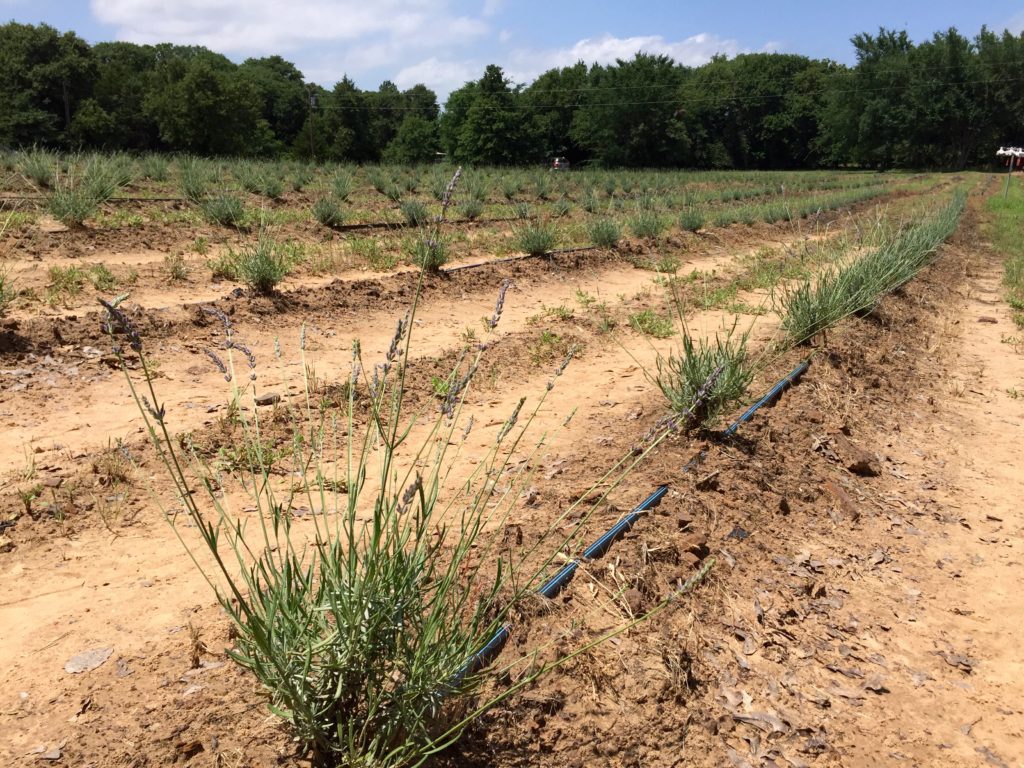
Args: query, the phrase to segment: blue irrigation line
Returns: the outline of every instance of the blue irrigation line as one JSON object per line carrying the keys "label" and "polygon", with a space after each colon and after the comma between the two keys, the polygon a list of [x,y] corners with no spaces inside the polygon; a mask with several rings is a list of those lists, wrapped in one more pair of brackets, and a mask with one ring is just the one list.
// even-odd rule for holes
{"label": "blue irrigation line", "polygon": [[613,542],[622,535],[630,530],[643,513],[657,506],[667,492],[669,486],[663,485],[658,487],[655,491],[585,550],[581,558],[575,559],[565,566],[549,580],[537,590],[538,594],[550,599],[559,593],[569,582],[581,562],[600,557],[607,552]]}
{"label": "blue irrigation line", "polygon": [[741,425],[749,420],[757,410],[771,402],[787,388],[797,381],[807,370],[810,364],[810,360],[804,360],[792,372],[778,382],[760,399],[730,425],[723,433],[723,437],[732,437]]}
{"label": "blue irrigation line", "polygon": [[[571,580],[582,560],[587,560],[602,556],[617,538],[629,530],[642,514],[658,505],[669,488],[664,485],[658,487],[655,491],[591,545],[585,551],[581,558],[575,559],[563,567],[550,579],[537,589],[537,594],[549,599],[555,597]],[[480,649],[468,659],[454,676],[448,688],[457,688],[466,676],[475,673],[487,665],[501,650],[509,638],[511,631],[511,624],[503,624]]]}
{"label": "blue irrigation line", "polygon": [[[658,506],[668,490],[668,485],[660,485],[642,502],[595,541],[581,555],[564,566],[551,578],[537,589],[537,594],[549,599],[555,597],[571,580],[581,563],[603,556],[615,541],[631,529],[644,513]],[[484,645],[465,662],[448,684],[448,691],[458,688],[466,677],[483,669],[498,655],[510,637],[512,625],[507,623],[499,628]],[[724,431],[723,436],[730,437],[762,407],[771,402],[787,388],[796,382],[809,368],[809,361],[804,361],[785,377],[778,382],[760,399],[738,418]],[[701,450],[681,470],[685,475],[703,462],[708,452]]]}

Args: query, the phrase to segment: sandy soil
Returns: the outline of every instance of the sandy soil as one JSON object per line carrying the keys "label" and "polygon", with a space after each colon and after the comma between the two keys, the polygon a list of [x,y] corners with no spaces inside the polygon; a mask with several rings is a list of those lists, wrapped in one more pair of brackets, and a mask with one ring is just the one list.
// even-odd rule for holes
{"label": "sandy soil", "polygon": [[[686,599],[492,709],[439,763],[446,765],[1018,766],[1024,750],[1024,693],[1014,639],[1023,608],[1014,577],[1020,572],[1022,468],[1018,442],[1024,411],[1024,348],[999,297],[1000,264],[980,234],[981,197],[972,197],[971,211],[939,262],[867,317],[851,319],[829,337],[802,381],[729,443],[674,436],[611,495],[592,525],[598,531],[662,483],[672,485],[666,500],[603,559],[590,564],[546,610],[524,617],[502,659],[535,652],[556,656],[644,611],[711,555],[717,562],[707,582]],[[22,514],[1,533],[0,571],[7,589],[0,603],[0,752],[5,765],[303,765],[251,679],[225,659],[229,624],[146,493],[165,489],[154,462],[144,462],[126,487],[99,484],[107,437],[120,437],[141,457],[146,450],[120,375],[109,366],[94,312],[83,305],[50,318],[22,317],[2,355],[5,389],[0,401],[6,448],[0,453],[4,520],[19,512],[18,490],[41,479],[48,482],[33,515]],[[584,345],[537,420],[549,437],[536,462],[536,492],[521,503],[514,524],[527,539],[588,487],[595,473],[629,450],[663,413],[658,393],[642,372],[673,340],[648,342],[621,323],[630,311],[664,306],[651,274],[604,255],[474,269],[426,287],[417,326],[416,369],[443,374],[470,327],[479,331],[503,279],[514,280],[482,385],[467,408],[493,432],[521,395],[535,396],[572,342]],[[412,278],[353,276],[292,286],[289,307],[209,291],[259,357],[259,388],[284,394],[295,377],[300,322],[310,323],[308,352],[321,376],[345,376],[352,337],[360,336],[368,361],[383,356]],[[176,427],[204,434],[217,430],[224,383],[204,360],[221,331],[175,295],[162,301],[156,288],[138,312],[161,320],[147,325]],[[759,244],[727,233],[719,241],[687,245],[682,268],[727,273]],[[577,303],[578,290],[603,300],[621,320],[614,337],[600,332],[597,314]],[[711,333],[728,319],[720,309],[692,314],[690,328]],[[773,361],[754,386],[765,389],[807,350]],[[776,320],[772,314],[746,317],[758,345],[770,340]],[[98,651],[90,671],[70,672],[65,665],[87,651]],[[679,470],[702,447],[708,455],[692,473]],[[558,337],[557,350],[537,347],[542,331]],[[776,232],[770,239],[792,244],[807,234]],[[569,318],[544,312],[557,306],[573,309]],[[280,340],[282,363],[272,363],[275,337]]]}

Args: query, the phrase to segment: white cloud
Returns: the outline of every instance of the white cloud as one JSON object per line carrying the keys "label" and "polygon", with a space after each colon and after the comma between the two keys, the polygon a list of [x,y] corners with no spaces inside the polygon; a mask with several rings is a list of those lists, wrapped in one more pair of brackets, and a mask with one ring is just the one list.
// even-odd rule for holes
{"label": "white cloud", "polygon": [[479,79],[483,73],[484,65],[474,61],[441,61],[434,56],[425,60],[404,68],[393,78],[398,87],[404,89],[422,82],[439,94],[439,100],[443,102],[451,91],[460,87],[469,81]]}
{"label": "white cloud", "polygon": [[1012,16],[1001,24],[995,25],[995,31],[999,31],[1004,28],[1016,36],[1024,32],[1024,11],[1020,11]]}
{"label": "white cloud", "polygon": [[[638,51],[667,55],[682,65],[701,65],[717,53],[733,56],[743,51],[737,41],[703,32],[674,42],[660,35],[625,37],[605,36],[583,39],[567,47],[544,50],[505,47],[514,38],[507,28],[493,32],[487,20],[506,10],[506,0],[278,0],[89,0],[95,19],[114,28],[118,39],[141,43],[171,43],[202,46],[236,57],[281,54],[293,60],[308,79],[329,87],[347,73],[364,87],[377,86],[366,78],[390,78],[402,89],[421,82],[436,91],[442,102],[450,91],[480,77],[487,62],[500,64],[514,82],[529,83],[545,70],[578,62],[609,64],[618,58],[629,59]],[[777,43],[769,43],[764,50],[774,50]]]}
{"label": "white cloud", "polygon": [[599,38],[582,39],[570,47],[542,52],[523,50],[513,52],[510,67],[516,81],[530,81],[543,72],[554,67],[567,67],[581,60],[588,64],[610,64],[618,59],[629,60],[638,52],[668,56],[678,63],[688,66],[696,66],[708,62],[715,54],[724,54],[731,57],[743,51],[737,40],[721,38],[710,33],[702,33],[677,41],[670,41],[659,35],[619,38],[607,34]]}
{"label": "white cloud", "polygon": [[[669,41],[659,35],[619,38],[609,35],[581,40],[569,47],[542,51],[523,48],[481,59],[443,59],[433,56],[402,69],[394,79],[398,87],[405,88],[420,81],[437,92],[442,103],[450,91],[462,86],[467,81],[479,79],[487,63],[499,64],[513,83],[528,84],[545,71],[557,67],[571,66],[580,60],[588,64],[611,64],[617,59],[629,60],[638,52],[668,56],[678,63],[689,66],[698,66],[707,62],[717,53],[731,57],[749,51],[737,41],[706,33],[702,33],[677,41]],[[780,43],[768,42],[759,50],[774,51],[781,47]],[[498,39],[505,43],[504,33],[499,33]]]}
{"label": "white cloud", "polygon": [[91,0],[92,11],[97,20],[116,27],[119,39],[140,43],[166,42],[202,45],[224,53],[285,53],[309,44],[364,41],[368,38],[383,38],[405,47],[432,48],[478,37],[488,32],[488,25],[480,19],[452,14],[445,3],[428,0],[378,0],[371,2],[352,0],[291,0],[287,4],[276,0],[176,0],[169,2],[154,0]]}

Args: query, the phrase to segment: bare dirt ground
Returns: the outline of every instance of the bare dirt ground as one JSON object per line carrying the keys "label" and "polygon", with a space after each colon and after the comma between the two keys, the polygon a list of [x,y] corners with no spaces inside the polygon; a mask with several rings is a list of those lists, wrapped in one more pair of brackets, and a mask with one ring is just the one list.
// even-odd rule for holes
{"label": "bare dirt ground", "polygon": [[[972,197],[970,211],[940,260],[866,318],[853,318],[831,334],[800,384],[727,443],[671,438],[615,492],[593,523],[599,531],[663,482],[672,486],[667,499],[604,558],[587,565],[558,599],[523,616],[503,659],[534,652],[552,658],[646,610],[709,557],[717,559],[708,581],[689,597],[497,706],[439,761],[442,765],[790,766],[1018,766],[1024,750],[1024,685],[1014,639],[1024,608],[1014,577],[1020,573],[1022,469],[1019,432],[1024,415],[1024,356],[999,292],[1000,266],[981,229],[982,197]],[[18,331],[34,345],[31,367],[10,348],[1,367],[31,371],[5,380],[27,385],[0,398],[5,435],[3,506],[16,511],[25,472],[49,481],[33,515],[6,529],[0,561],[0,759],[5,765],[192,766],[303,765],[253,681],[225,659],[229,624],[144,492],[163,488],[156,464],[144,462],[129,491],[97,485],[105,435],[123,436],[133,452],[145,452],[119,374],[103,362],[102,338],[88,336],[96,315],[64,321],[65,343],[54,342],[51,327],[25,317]],[[658,393],[640,370],[673,340],[650,343],[621,328],[622,345],[597,332],[597,315],[573,304],[578,291],[598,297],[621,314],[655,303],[650,273],[602,259],[578,262],[527,262],[482,270],[426,288],[416,367],[440,373],[467,328],[490,314],[500,280],[514,279],[486,383],[469,403],[484,423],[503,417],[531,382],[541,388],[569,344],[585,345],[538,421],[551,437],[536,462],[537,492],[524,502],[514,525],[526,540],[591,484],[594,474],[629,450],[663,412]],[[359,333],[370,360],[383,354],[409,283],[391,279],[310,286],[284,314],[245,298],[219,302],[263,360],[271,358],[275,335],[292,361],[301,319],[311,322],[310,343],[322,375],[344,371],[351,337]],[[168,301],[164,324],[152,326],[171,414],[197,433],[217,429],[218,375],[202,362],[219,330]],[[720,249],[691,251],[682,269],[721,270],[757,245],[727,240]],[[761,390],[799,361],[803,349],[774,362],[753,387]],[[712,332],[726,317],[719,309],[693,315],[692,327]],[[266,365],[260,387],[282,392],[287,373]],[[762,344],[773,333],[773,315],[753,317]],[[89,671],[69,671],[88,650],[96,653]],[[680,469],[703,447],[707,456],[691,473]],[[542,330],[557,336],[558,344],[537,346]],[[559,306],[574,306],[569,318],[544,313]]]}

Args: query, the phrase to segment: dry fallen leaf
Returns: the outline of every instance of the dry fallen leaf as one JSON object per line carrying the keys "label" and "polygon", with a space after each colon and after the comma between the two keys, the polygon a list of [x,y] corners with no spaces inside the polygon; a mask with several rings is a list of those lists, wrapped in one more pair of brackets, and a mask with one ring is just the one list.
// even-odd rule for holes
{"label": "dry fallen leaf", "polygon": [[102,648],[88,651],[77,654],[67,661],[64,666],[65,671],[71,674],[77,674],[91,671],[97,668],[107,661],[113,652],[113,648]]}

